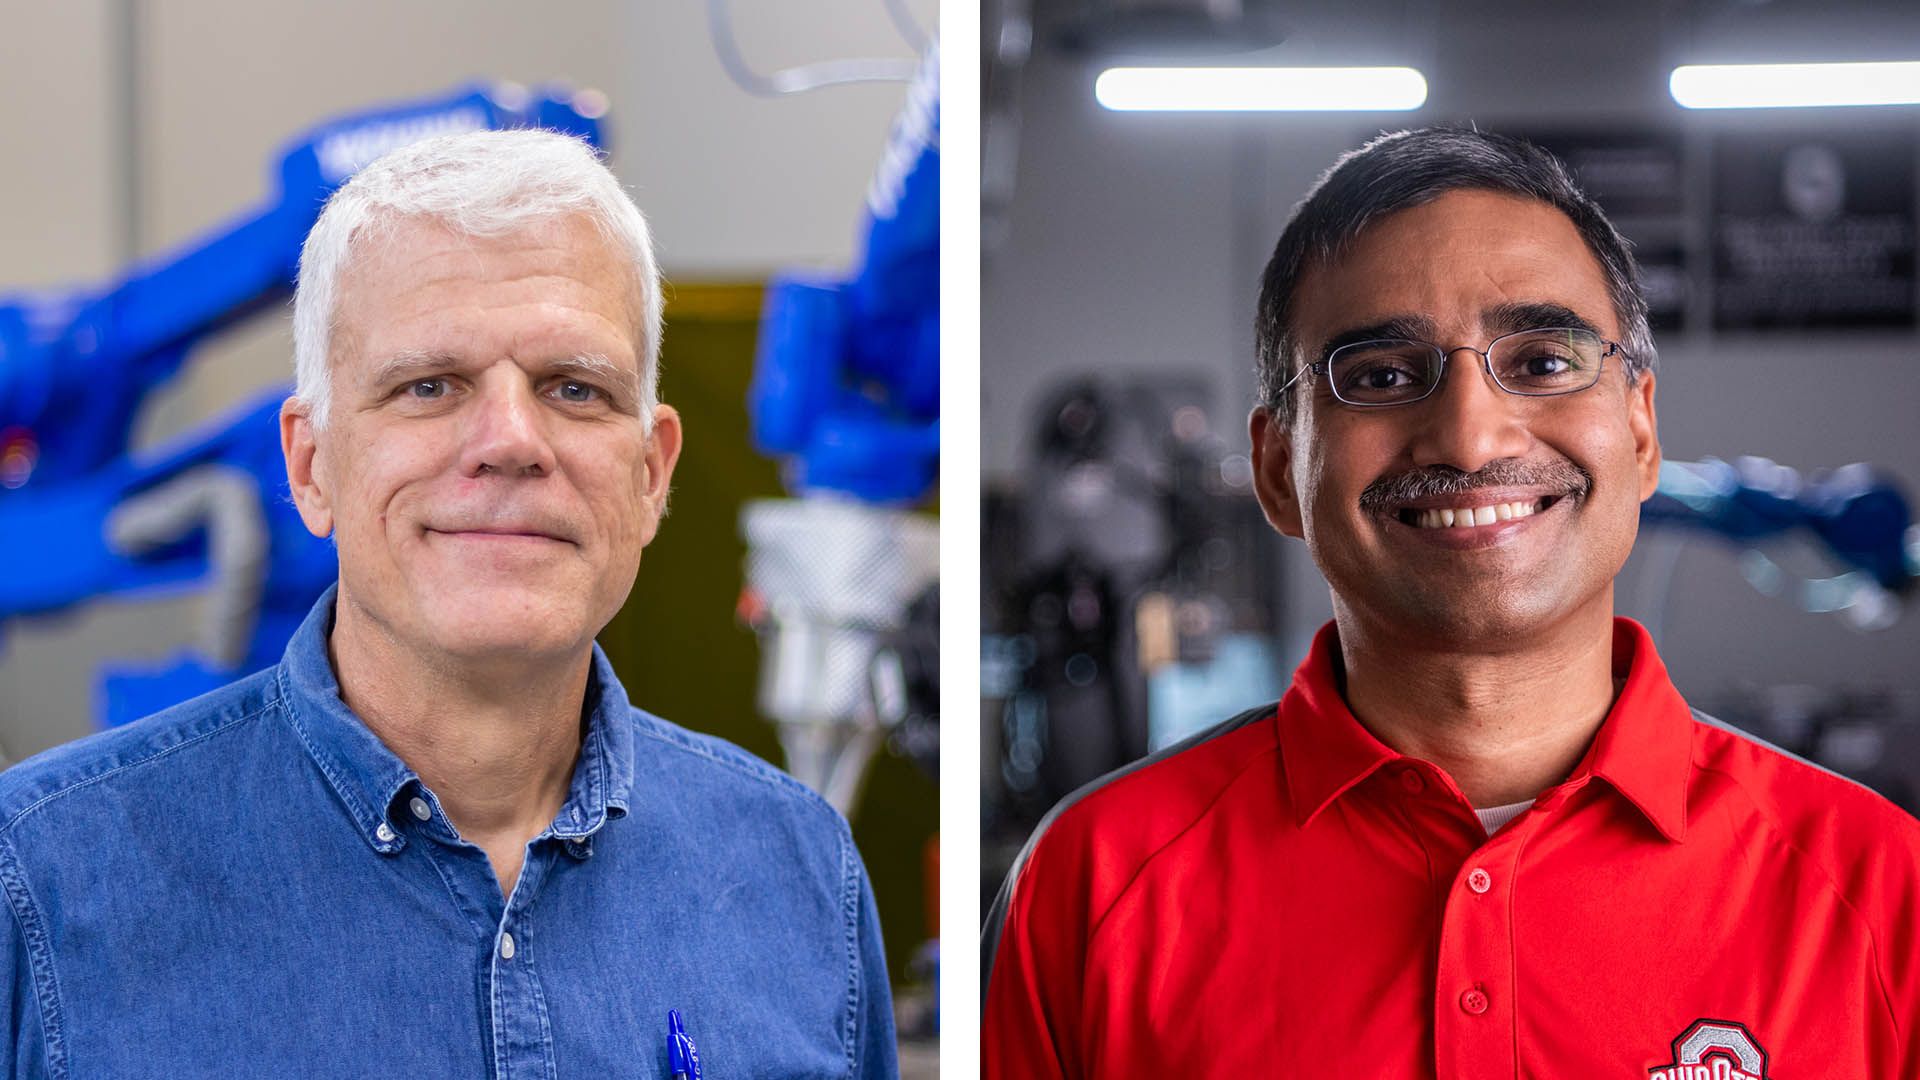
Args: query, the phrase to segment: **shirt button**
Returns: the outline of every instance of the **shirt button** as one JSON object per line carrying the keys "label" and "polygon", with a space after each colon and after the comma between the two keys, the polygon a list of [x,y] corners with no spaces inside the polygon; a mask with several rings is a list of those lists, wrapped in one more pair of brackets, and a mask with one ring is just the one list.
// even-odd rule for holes
{"label": "shirt button", "polygon": [[431,811],[424,799],[417,796],[410,798],[409,807],[411,813],[420,821],[428,821],[431,817]]}
{"label": "shirt button", "polygon": [[396,838],[396,834],[389,824],[383,821],[376,828],[376,838],[383,843],[392,843]]}
{"label": "shirt button", "polygon": [[1492,883],[1490,874],[1482,868],[1474,868],[1467,876],[1468,887],[1476,894],[1483,894],[1489,891]]}
{"label": "shirt button", "polygon": [[512,960],[515,954],[515,945],[514,940],[510,933],[503,932],[499,949],[501,958],[505,960]]}
{"label": "shirt button", "polygon": [[1463,992],[1460,998],[1460,1007],[1467,1013],[1473,1015],[1480,1015],[1486,1012],[1490,1004],[1488,996],[1478,984]]}
{"label": "shirt button", "polygon": [[1410,768],[1400,773],[1400,781],[1404,790],[1411,794],[1419,794],[1424,790],[1425,782],[1417,769]]}

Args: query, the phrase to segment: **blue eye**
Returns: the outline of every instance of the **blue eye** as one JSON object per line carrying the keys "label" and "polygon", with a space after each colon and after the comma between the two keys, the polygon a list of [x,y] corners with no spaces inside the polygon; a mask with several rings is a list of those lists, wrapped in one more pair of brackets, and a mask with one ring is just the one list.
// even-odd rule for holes
{"label": "blue eye", "polygon": [[587,403],[593,401],[599,396],[599,392],[595,387],[578,381],[566,381],[559,384],[557,391],[559,397],[563,400],[574,403]]}
{"label": "blue eye", "polygon": [[438,378],[413,381],[407,388],[407,393],[416,399],[429,400],[444,397],[447,391],[446,380]]}

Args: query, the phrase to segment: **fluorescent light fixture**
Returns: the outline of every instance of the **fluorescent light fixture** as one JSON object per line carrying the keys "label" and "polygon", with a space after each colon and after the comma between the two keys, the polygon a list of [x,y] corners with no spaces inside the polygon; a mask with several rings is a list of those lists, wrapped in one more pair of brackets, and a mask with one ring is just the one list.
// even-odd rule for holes
{"label": "fluorescent light fixture", "polygon": [[1815,63],[1681,66],[1675,69],[1670,76],[1670,92],[1677,103],[1691,109],[1737,108],[1767,108],[1920,104],[1920,62]]}
{"label": "fluorescent light fixture", "polygon": [[1419,71],[1403,67],[1115,67],[1102,72],[1095,82],[1095,97],[1105,108],[1121,111],[1380,111],[1416,109],[1427,100],[1427,83]]}

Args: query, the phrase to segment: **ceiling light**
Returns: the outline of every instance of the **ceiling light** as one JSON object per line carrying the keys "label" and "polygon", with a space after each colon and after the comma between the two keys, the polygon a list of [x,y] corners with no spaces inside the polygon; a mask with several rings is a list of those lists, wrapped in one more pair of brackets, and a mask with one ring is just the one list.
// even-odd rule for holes
{"label": "ceiling light", "polygon": [[1863,62],[1684,66],[1676,68],[1669,79],[1672,96],[1683,107],[1696,109],[1890,105],[1920,103],[1920,62]]}
{"label": "ceiling light", "polygon": [[1115,67],[1102,72],[1095,82],[1095,98],[1108,109],[1123,111],[1393,111],[1416,109],[1426,101],[1427,83],[1419,71],[1403,67]]}

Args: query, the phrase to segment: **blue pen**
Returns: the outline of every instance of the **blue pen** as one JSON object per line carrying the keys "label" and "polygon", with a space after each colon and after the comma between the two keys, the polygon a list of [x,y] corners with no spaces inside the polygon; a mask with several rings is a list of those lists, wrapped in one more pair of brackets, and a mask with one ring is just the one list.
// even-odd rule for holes
{"label": "blue pen", "polygon": [[677,1010],[669,1010],[669,1070],[673,1080],[702,1080],[698,1053],[693,1041],[685,1029],[681,1013]]}

